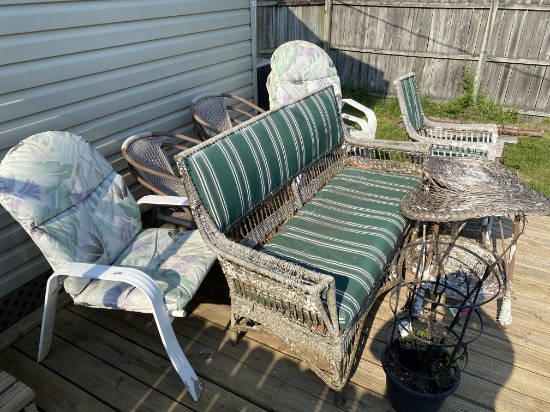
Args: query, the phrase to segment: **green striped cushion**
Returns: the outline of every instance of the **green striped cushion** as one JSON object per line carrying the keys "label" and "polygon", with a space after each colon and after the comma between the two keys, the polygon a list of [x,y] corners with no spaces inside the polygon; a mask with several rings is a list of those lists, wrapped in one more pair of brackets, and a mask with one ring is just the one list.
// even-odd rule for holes
{"label": "green striped cushion", "polygon": [[257,117],[256,120],[243,129],[230,133],[214,143],[184,159],[186,168],[206,209],[221,231],[225,231],[228,226],[282,183],[295,175],[305,166],[335,145],[342,139],[341,123],[332,87],[329,86],[300,100]]}
{"label": "green striped cushion", "polygon": [[424,119],[421,106],[415,79],[415,76],[411,76],[401,81],[401,85],[403,92],[406,109],[409,120],[411,123],[414,130],[418,131],[422,127],[424,123]]}
{"label": "green striped cushion", "polygon": [[354,167],[348,167],[334,178],[307,204],[264,246],[263,251],[286,260],[292,261],[315,271],[334,276],[337,290],[337,304],[340,328],[345,330],[359,313],[362,303],[368,298],[371,291],[379,286],[384,266],[396,247],[405,228],[406,221],[399,211],[399,202],[409,190],[418,184],[419,178],[414,176],[393,174]]}

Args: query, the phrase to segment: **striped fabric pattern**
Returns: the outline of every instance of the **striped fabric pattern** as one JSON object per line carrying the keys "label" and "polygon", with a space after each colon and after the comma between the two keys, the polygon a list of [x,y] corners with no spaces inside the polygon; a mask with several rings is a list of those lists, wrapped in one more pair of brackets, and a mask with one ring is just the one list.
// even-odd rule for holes
{"label": "striped fabric pattern", "polygon": [[281,184],[298,173],[301,169],[327,151],[342,139],[341,123],[333,89],[329,86],[304,98],[257,117],[253,122],[241,129],[223,136],[213,144],[206,146],[184,160],[190,176],[206,209],[221,231],[225,231],[227,227]]}
{"label": "striped fabric pattern", "polygon": [[335,177],[307,204],[265,245],[262,251],[286,260],[291,261],[318,272],[333,276],[336,281],[337,306],[340,328],[344,331],[359,313],[363,302],[368,298],[372,290],[378,286],[385,265],[397,245],[406,225],[406,220],[399,211],[399,202],[410,189],[418,185],[419,178],[415,176],[395,174],[354,167],[347,167]]}
{"label": "striped fabric pattern", "polygon": [[410,121],[413,128],[417,131],[421,129],[424,124],[424,120],[419,98],[415,77],[411,76],[401,81],[401,85],[402,89],[408,117]]}

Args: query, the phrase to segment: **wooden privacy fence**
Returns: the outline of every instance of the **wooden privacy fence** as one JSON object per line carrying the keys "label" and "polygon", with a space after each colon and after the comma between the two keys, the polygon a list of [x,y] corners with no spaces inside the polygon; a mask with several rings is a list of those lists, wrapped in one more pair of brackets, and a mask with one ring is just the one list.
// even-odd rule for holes
{"label": "wooden privacy fence", "polygon": [[475,95],[480,92],[500,106],[514,108],[524,114],[539,117],[550,117],[550,0],[425,0],[420,2],[371,0],[325,1],[281,0],[277,1],[258,1],[258,51],[260,57],[268,58],[281,43],[296,39],[304,39],[324,47],[328,50],[335,63],[343,83],[367,84],[369,94],[386,96],[395,94],[392,83],[396,77],[414,70],[422,93],[439,100],[453,99],[461,95],[464,69],[468,67],[475,78]]}

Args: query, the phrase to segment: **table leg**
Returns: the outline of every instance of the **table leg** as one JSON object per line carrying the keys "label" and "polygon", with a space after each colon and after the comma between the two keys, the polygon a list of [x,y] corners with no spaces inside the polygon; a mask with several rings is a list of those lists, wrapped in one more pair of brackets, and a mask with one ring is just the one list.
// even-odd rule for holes
{"label": "table leg", "polygon": [[433,260],[435,246],[438,239],[440,226],[438,223],[434,223],[433,227],[432,240],[433,241],[431,246],[429,247],[427,256],[426,261],[425,268],[429,268],[432,263],[432,258]]}
{"label": "table leg", "polygon": [[491,217],[486,217],[482,219],[482,242],[483,246],[489,250],[491,250],[492,243],[491,240],[491,236],[493,220],[493,219],[492,215]]}
{"label": "table leg", "polygon": [[510,254],[508,266],[506,288],[503,296],[501,299],[498,317],[498,323],[500,327],[504,329],[512,324],[512,307],[511,296],[513,292],[513,277],[515,264],[517,244],[517,240],[519,236],[521,219],[520,215],[516,215],[514,221],[512,244],[510,246]]}

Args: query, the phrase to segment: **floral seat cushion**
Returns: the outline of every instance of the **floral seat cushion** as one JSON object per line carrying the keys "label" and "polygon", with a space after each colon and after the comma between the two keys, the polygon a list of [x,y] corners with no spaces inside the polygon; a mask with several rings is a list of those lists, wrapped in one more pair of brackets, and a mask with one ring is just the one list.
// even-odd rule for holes
{"label": "floral seat cushion", "polygon": [[[126,266],[138,269],[146,273],[155,281],[163,295],[168,312],[183,310],[198,288],[215,259],[214,254],[205,248],[203,240],[198,231],[181,231],[166,229],[146,229],[139,234],[113,264],[117,266]],[[125,283],[101,280],[92,282],[74,298],[75,303],[88,306],[150,312],[149,301],[141,291]],[[65,289],[71,291],[73,279],[69,278],[65,280]]]}

